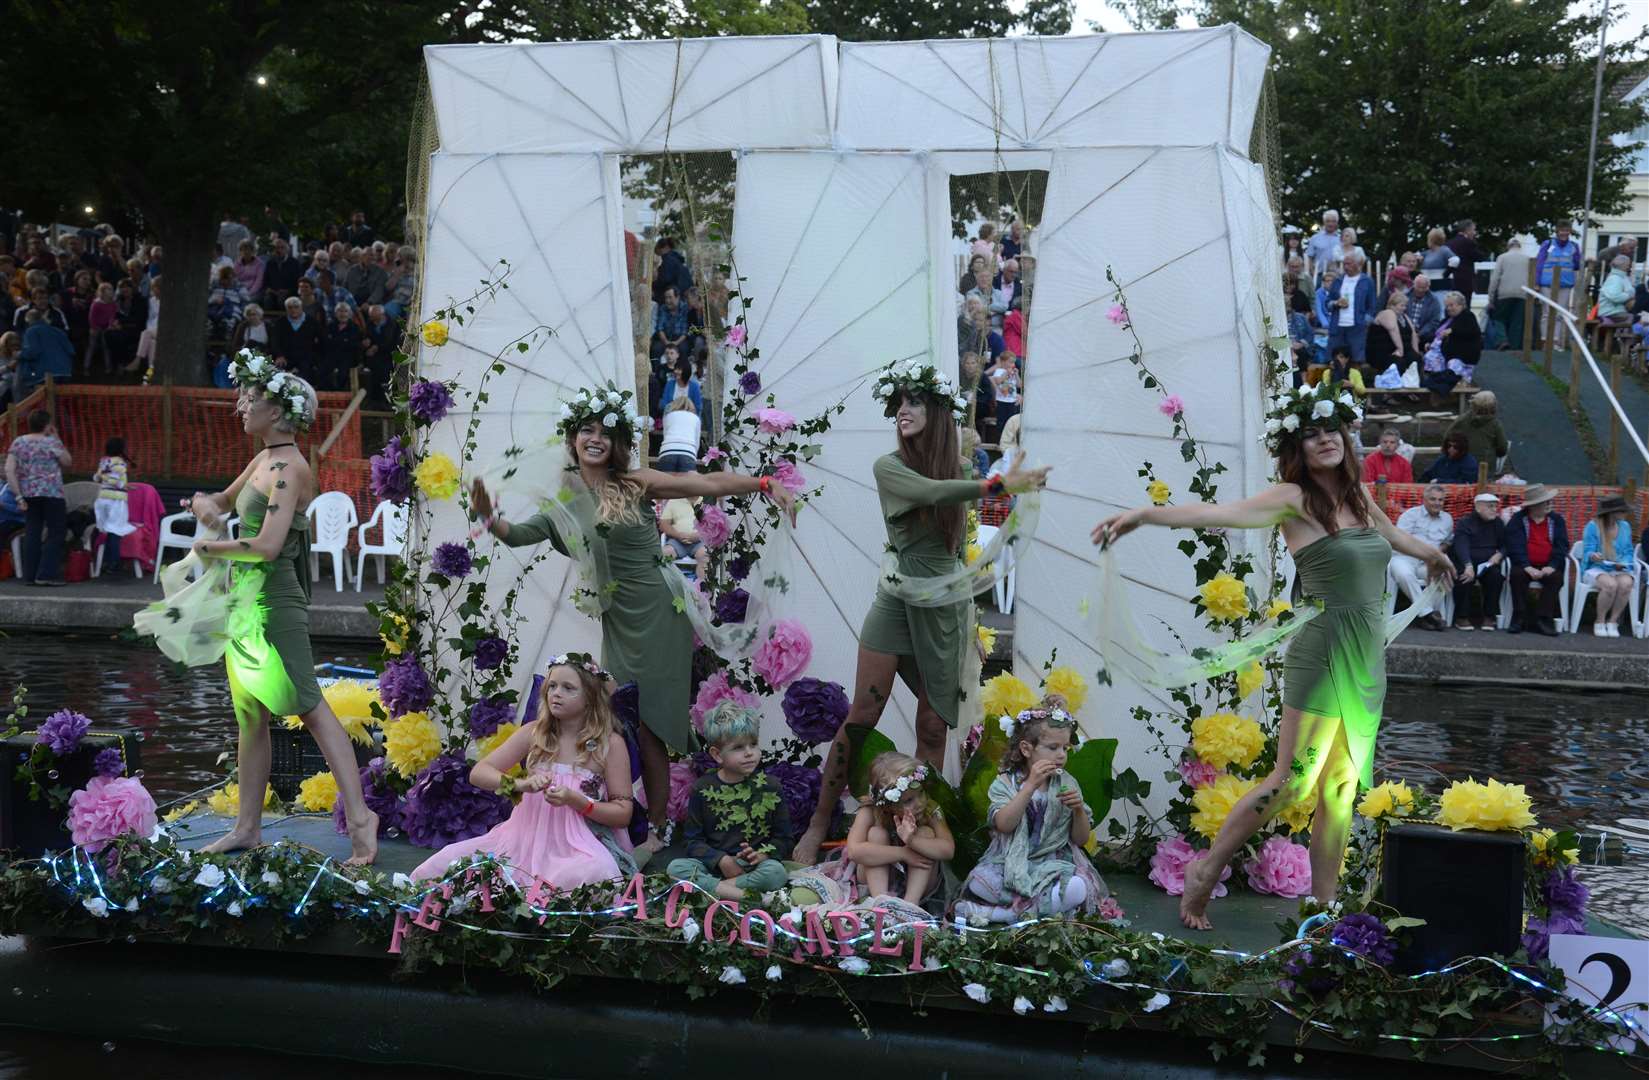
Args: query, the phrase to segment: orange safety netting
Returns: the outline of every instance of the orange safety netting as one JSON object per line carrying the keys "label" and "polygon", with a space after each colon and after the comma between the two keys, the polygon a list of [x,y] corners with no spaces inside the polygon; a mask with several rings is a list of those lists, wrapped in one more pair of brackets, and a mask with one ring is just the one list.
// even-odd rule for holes
{"label": "orange safety netting", "polygon": [[[1555,486],[1556,497],[1551,508],[1563,516],[1571,530],[1577,530],[1595,517],[1598,501],[1608,495],[1622,495],[1633,509],[1635,522],[1642,526],[1649,511],[1649,489],[1629,494],[1623,488],[1603,486]],[[1386,484],[1386,512],[1394,522],[1405,509],[1421,504],[1426,484]],[[1445,508],[1455,519],[1470,513],[1478,490],[1475,485],[1442,485],[1447,493]],[[1501,511],[1519,508],[1527,488],[1521,485],[1489,485],[1486,490],[1499,496]],[[1365,485],[1373,495],[1375,485]]]}

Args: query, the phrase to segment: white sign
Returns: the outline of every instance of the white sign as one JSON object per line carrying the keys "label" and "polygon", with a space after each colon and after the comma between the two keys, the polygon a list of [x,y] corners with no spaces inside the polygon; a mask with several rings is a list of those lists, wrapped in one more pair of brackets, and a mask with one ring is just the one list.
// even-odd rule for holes
{"label": "white sign", "polygon": [[[1555,934],[1550,937],[1549,956],[1552,963],[1565,973],[1569,996],[1591,1008],[1615,1010],[1632,1023],[1637,1040],[1649,1048],[1644,1025],[1649,1023],[1649,954],[1649,941],[1584,935]],[[1628,1051],[1634,1048],[1631,1037],[1622,1036],[1610,1041],[1618,1049]],[[1611,1018],[1604,1012],[1602,1019]]]}

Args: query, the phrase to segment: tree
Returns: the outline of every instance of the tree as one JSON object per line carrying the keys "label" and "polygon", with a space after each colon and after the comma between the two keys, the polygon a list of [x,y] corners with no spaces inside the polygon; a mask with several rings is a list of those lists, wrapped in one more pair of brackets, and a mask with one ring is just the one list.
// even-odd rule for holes
{"label": "tree", "polygon": [[1005,37],[1011,34],[1059,36],[1069,32],[1074,5],[1072,0],[1027,0],[1017,13],[1006,3],[980,3],[973,0],[811,0],[805,8],[812,32],[834,35],[845,41],[919,40],[964,37]]}
{"label": "tree", "polygon": [[[1429,0],[1199,0],[1177,8],[1168,0],[1111,0],[1140,30],[1162,27],[1187,14],[1203,25],[1237,24],[1272,46],[1281,173],[1277,178],[1285,220],[1308,227],[1328,208],[1337,208],[1368,246],[1389,255],[1421,247],[1426,230],[1470,216],[1490,240],[1578,215],[1583,205],[1599,15],[1571,13],[1568,0],[1438,2]],[[1611,136],[1637,127],[1642,113],[1611,93],[1629,73],[1623,61],[1641,50],[1649,34],[1609,45],[1593,209],[1606,214],[1626,209],[1631,148],[1614,146]]]}

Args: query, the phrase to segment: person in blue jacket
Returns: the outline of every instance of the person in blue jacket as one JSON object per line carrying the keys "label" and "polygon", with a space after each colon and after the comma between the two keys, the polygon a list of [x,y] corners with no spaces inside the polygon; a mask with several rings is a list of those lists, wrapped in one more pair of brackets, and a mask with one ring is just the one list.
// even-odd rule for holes
{"label": "person in blue jacket", "polygon": [[1365,272],[1362,258],[1353,251],[1344,257],[1344,271],[1329,290],[1325,306],[1327,310],[1330,354],[1339,344],[1349,346],[1354,362],[1364,362],[1368,326],[1374,318],[1375,287],[1372,277]]}

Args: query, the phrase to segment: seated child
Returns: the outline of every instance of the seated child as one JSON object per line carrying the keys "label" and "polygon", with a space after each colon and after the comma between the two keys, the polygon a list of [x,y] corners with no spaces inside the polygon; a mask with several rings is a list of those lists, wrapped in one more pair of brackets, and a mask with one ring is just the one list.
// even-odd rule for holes
{"label": "seated child", "polygon": [[1074,740],[1074,721],[1057,696],[1050,696],[1039,706],[1001,720],[1010,738],[999,775],[989,788],[990,847],[969,875],[955,913],[972,921],[1008,923],[1028,914],[1046,916],[1075,911],[1095,912],[1109,891],[1080,848],[1089,838],[1093,824],[1076,781],[1063,770]]}
{"label": "seated child", "polygon": [[[609,695],[612,677],[585,654],[566,654],[552,659],[542,686],[537,719],[523,726],[471,769],[470,783],[519,801],[508,819],[483,835],[446,846],[418,866],[411,875],[416,881],[442,877],[451,863],[477,853],[489,853],[509,862],[513,878],[526,887],[538,878],[561,890],[628,876],[636,871],[625,829],[632,817],[630,757],[624,740],[616,731]],[[518,780],[507,774],[525,760],[526,776]]]}
{"label": "seated child", "polygon": [[756,773],[762,759],[759,744],[760,712],[729,700],[719,703],[704,718],[704,737],[719,768],[696,781],[685,818],[686,858],[673,859],[665,869],[672,878],[690,881],[718,897],[732,900],[783,888],[789,874],[781,860],[788,856],[794,841],[792,824],[780,791],[765,773]]}

